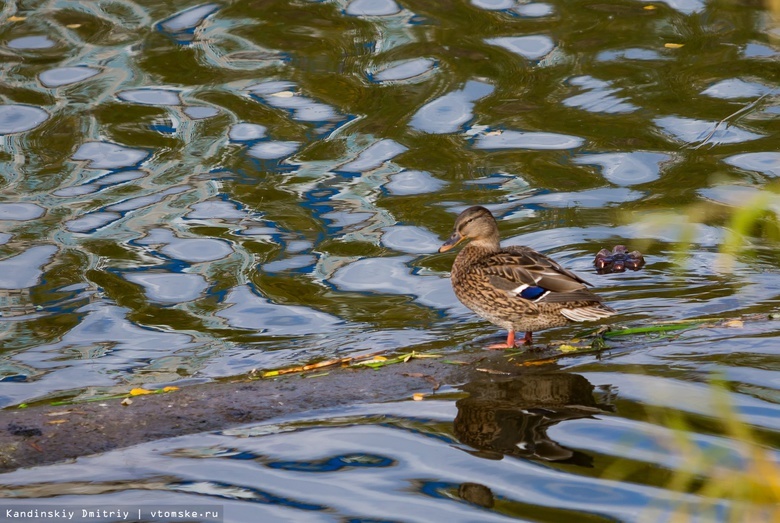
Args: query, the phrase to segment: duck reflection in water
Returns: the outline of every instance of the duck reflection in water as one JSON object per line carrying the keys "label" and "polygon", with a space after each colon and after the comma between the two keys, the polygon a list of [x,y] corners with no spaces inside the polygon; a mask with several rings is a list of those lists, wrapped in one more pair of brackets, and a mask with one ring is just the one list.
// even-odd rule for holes
{"label": "duck reflection in water", "polygon": [[560,445],[547,436],[548,428],[566,420],[590,418],[597,414],[615,410],[611,405],[597,403],[593,394],[594,386],[581,375],[561,372],[539,374],[529,374],[502,381],[476,381],[463,386],[470,396],[455,403],[459,412],[454,421],[454,433],[461,442],[475,448],[474,455],[489,459],[502,459],[504,455],[591,467],[592,456]]}

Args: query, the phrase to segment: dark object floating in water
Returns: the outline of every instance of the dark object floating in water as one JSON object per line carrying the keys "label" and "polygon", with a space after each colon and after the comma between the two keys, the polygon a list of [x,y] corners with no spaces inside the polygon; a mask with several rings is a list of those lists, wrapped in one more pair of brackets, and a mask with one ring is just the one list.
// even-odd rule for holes
{"label": "dark object floating in water", "polygon": [[595,257],[594,264],[598,273],[603,274],[618,272],[624,272],[628,269],[636,271],[641,269],[646,264],[643,255],[636,250],[627,253],[627,248],[623,245],[616,245],[611,252],[607,249],[600,250]]}

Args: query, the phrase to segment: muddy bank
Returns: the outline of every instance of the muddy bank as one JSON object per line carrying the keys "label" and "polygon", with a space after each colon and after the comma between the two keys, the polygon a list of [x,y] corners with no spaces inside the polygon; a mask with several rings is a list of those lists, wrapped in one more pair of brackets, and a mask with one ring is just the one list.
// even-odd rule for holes
{"label": "muddy bank", "polygon": [[270,379],[249,380],[226,383],[210,383],[185,387],[176,392],[132,397],[132,405],[122,406],[119,398],[101,403],[84,403],[65,406],[45,406],[5,410],[0,413],[0,472],[55,462],[129,446],[148,441],[204,431],[216,430],[315,409],[406,398],[417,392],[432,393],[436,384],[455,385],[492,375],[487,370],[517,374],[524,370],[511,362],[499,351],[478,351],[471,353],[447,356],[468,364],[455,366],[435,359],[415,359],[376,370],[368,368],[331,368],[328,375],[308,378],[303,373]]}

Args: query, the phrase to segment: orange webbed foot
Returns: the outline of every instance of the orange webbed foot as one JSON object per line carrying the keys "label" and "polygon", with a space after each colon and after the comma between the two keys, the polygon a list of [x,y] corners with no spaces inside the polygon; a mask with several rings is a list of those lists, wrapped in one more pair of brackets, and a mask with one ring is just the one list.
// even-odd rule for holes
{"label": "orange webbed foot", "polygon": [[532,332],[526,332],[521,344],[517,344],[515,341],[515,335],[514,331],[509,331],[506,342],[504,343],[493,344],[486,347],[487,349],[492,350],[508,349],[513,348],[517,348],[520,346],[532,346]]}

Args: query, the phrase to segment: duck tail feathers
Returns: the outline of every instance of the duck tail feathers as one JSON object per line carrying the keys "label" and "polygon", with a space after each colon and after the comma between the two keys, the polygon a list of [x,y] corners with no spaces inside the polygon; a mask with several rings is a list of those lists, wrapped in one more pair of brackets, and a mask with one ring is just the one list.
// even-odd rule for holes
{"label": "duck tail feathers", "polygon": [[563,316],[572,321],[580,322],[587,321],[594,321],[614,315],[617,311],[603,304],[596,304],[585,307],[571,308],[564,308],[560,311]]}

